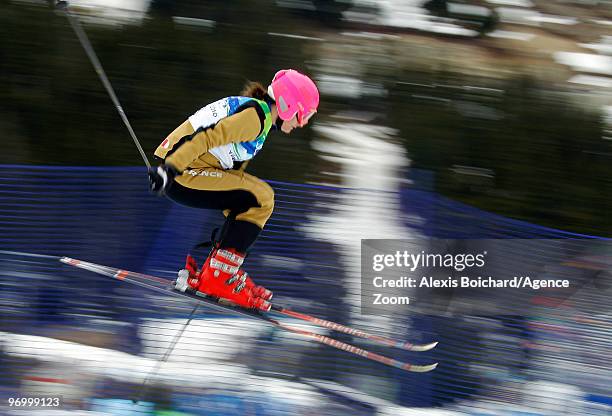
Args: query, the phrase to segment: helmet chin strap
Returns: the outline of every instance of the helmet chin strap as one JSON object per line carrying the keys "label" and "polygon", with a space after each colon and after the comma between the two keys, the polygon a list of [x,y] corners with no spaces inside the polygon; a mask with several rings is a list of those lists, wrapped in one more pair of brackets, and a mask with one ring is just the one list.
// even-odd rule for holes
{"label": "helmet chin strap", "polygon": [[[276,106],[276,104],[271,87],[268,87],[268,92],[264,98],[264,100],[268,103],[269,107]],[[277,118],[275,123],[273,126],[274,129],[280,130],[283,121],[277,113]]]}
{"label": "helmet chin strap", "polygon": [[280,117],[280,116],[277,115],[277,119],[275,125],[275,127],[279,130],[280,130],[282,125],[283,121]]}

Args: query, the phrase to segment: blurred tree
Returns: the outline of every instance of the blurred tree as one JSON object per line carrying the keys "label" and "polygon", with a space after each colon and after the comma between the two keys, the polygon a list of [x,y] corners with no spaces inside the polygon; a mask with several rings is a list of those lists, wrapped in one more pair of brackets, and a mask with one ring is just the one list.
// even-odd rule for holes
{"label": "blurred tree", "polygon": [[148,13],[152,16],[170,17],[176,14],[180,7],[179,4],[181,0],[151,0],[149,7]]}
{"label": "blurred tree", "polygon": [[[501,88],[505,92],[503,98],[496,101],[488,100],[487,105],[504,117],[487,119],[459,112],[467,97],[460,89],[430,90],[425,93],[417,87],[395,90],[394,95],[394,122],[399,125],[415,168],[429,169],[436,173],[438,191],[489,211],[554,227],[601,235],[612,235],[611,221],[605,207],[609,207],[612,197],[612,171],[601,156],[612,152],[611,144],[601,139],[603,129],[600,112],[587,110],[567,100],[566,93],[548,90],[527,76],[506,81]],[[494,186],[485,189],[456,187],[452,168],[457,165],[486,169],[494,174]],[[438,74],[436,81],[441,84],[478,85],[478,80],[464,78],[458,81],[454,74]],[[410,75],[411,79],[418,79],[418,75]]]}
{"label": "blurred tree", "polygon": [[[479,207],[506,215],[569,230],[605,235],[612,235],[610,214],[612,178],[610,159],[612,143],[601,139],[603,128],[600,114],[570,101],[568,92],[551,90],[527,77],[493,81],[455,73],[452,68],[419,72],[379,71],[380,63],[368,69],[367,77],[379,77],[388,85],[389,98],[347,101],[324,95],[318,119],[324,120],[326,113],[357,108],[389,113],[388,125],[400,130],[414,167],[436,171],[438,191]],[[145,150],[150,156],[156,145],[178,124],[203,105],[224,96],[238,93],[246,79],[267,82],[277,68],[292,67],[309,71],[308,63],[319,59],[317,41],[277,34],[318,34],[309,22],[267,2],[225,4],[221,2],[176,1],[177,15],[207,19],[217,15],[226,18],[211,27],[185,24],[169,19],[162,0],[141,24],[95,24],[84,18],[83,24]],[[140,165],[139,155],[104,89],[64,16],[38,4],[4,3],[0,19],[0,127],[4,145],[0,163],[92,165]],[[308,128],[291,137],[272,135],[264,150],[248,168],[255,174],[269,179],[297,181],[318,180],[322,162],[307,144],[313,130]],[[452,165],[466,165],[493,171],[494,187],[460,190],[453,184]],[[478,95],[442,85],[479,85],[504,91],[497,98]],[[242,8],[249,11],[249,20],[237,13]],[[408,78],[412,83],[399,83]]]}

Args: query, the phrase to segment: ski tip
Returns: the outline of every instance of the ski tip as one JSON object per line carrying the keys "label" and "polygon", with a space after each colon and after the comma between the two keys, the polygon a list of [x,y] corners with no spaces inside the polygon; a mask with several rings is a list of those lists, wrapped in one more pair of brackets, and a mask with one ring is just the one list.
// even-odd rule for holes
{"label": "ski tip", "polygon": [[68,257],[62,257],[58,260],[61,262],[70,265],[80,267],[81,261]]}
{"label": "ski tip", "polygon": [[427,344],[419,345],[410,344],[409,343],[405,349],[412,351],[421,352],[422,352],[430,350],[434,348],[438,345],[438,341]]}
{"label": "ski tip", "polygon": [[428,372],[432,371],[436,369],[439,363],[433,363],[435,364],[427,365],[412,365],[409,369],[409,371],[413,372],[417,372],[421,373]]}
{"label": "ski tip", "polygon": [[62,257],[58,260],[61,262],[66,264],[70,264],[74,262],[75,260],[71,258],[67,257]]}

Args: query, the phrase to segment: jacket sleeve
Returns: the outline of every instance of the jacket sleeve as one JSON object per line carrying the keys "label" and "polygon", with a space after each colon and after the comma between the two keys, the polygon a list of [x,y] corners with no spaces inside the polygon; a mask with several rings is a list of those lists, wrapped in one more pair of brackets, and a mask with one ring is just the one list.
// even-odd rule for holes
{"label": "jacket sleeve", "polygon": [[165,158],[165,163],[169,164],[174,167],[177,171],[182,172],[195,160],[213,148],[227,144],[253,140],[257,138],[263,127],[259,114],[255,108],[248,108],[221,120],[216,125],[196,130],[191,136],[186,136],[184,142],[175,150]]}

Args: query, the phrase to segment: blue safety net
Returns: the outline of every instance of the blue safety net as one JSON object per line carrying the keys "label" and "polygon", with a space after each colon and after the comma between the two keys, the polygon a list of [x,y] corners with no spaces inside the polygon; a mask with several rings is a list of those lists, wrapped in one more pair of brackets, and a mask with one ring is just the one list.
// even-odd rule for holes
{"label": "blue safety net", "polygon": [[[244,265],[257,282],[274,290],[276,300],[303,312],[377,333],[414,342],[441,341],[435,350],[418,353],[382,347],[341,334],[332,334],[338,339],[399,360],[423,364],[440,361],[438,370],[424,374],[410,373],[310,342],[250,319],[202,308],[183,343],[159,374],[153,381],[140,410],[129,409],[129,400],[163,354],[193,306],[189,303],[64,265],[57,260],[62,255],[173,280],[193,245],[209,240],[213,230],[224,223],[221,212],[192,209],[149,194],[144,167],[7,166],[0,166],[0,302],[2,342],[0,346],[0,391],[13,395],[39,387],[48,396],[60,391],[69,405],[115,414],[303,414],[382,414],[380,409],[441,408],[461,414],[541,414],[555,386],[562,386],[593,409],[609,405],[593,401],[588,397],[609,397],[610,369],[604,358],[610,338],[610,316],[601,286],[565,305],[538,304],[529,313],[491,314],[483,310],[425,314],[408,312],[382,318],[358,317],[353,283],[360,272],[349,264],[359,259],[359,238],[372,238],[359,214],[365,212],[391,223],[395,234],[407,238],[478,239],[566,239],[604,241],[596,237],[557,230],[496,215],[448,199],[431,192],[408,187],[394,192],[269,181],[276,198],[275,212]],[[517,408],[532,383],[541,383],[543,403]],[[377,210],[382,201],[388,201],[395,210]],[[207,252],[193,252],[201,264]]]}

